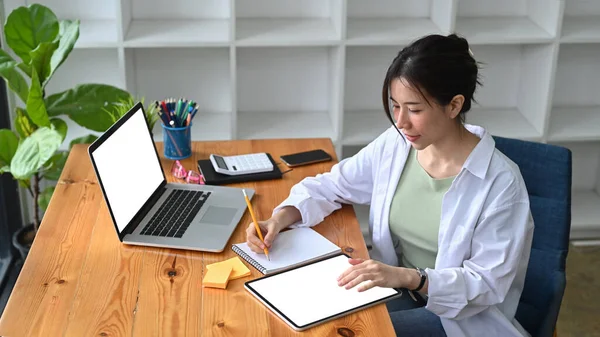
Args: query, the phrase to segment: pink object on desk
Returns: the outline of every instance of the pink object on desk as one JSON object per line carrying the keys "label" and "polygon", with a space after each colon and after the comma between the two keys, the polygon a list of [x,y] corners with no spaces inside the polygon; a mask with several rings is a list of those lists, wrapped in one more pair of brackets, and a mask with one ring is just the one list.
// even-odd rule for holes
{"label": "pink object on desk", "polygon": [[203,175],[195,171],[191,170],[186,170],[180,162],[179,160],[175,160],[171,168],[171,173],[173,177],[180,179],[184,179],[187,183],[200,184],[205,184],[205,181]]}

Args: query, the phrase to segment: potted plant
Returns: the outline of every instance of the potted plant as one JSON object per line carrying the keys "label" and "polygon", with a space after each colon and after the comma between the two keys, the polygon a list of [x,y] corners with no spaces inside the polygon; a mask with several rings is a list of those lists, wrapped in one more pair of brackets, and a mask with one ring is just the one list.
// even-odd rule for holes
{"label": "potted plant", "polygon": [[131,96],[126,91],[109,85],[92,83],[78,85],[73,88],[47,96],[45,88],[58,68],[68,57],[79,37],[79,20],[58,20],[55,14],[48,8],[39,4],[33,4],[27,7],[19,7],[10,13],[4,26],[5,40],[17,59],[0,49],[0,76],[4,78],[10,89],[18,99],[13,126],[15,130],[5,129],[0,130],[0,173],[10,173],[29,193],[33,200],[33,223],[22,230],[13,238],[13,242],[25,257],[41,222],[40,212],[44,211],[50,200],[54,190],[53,185],[42,190],[40,183],[43,179],[51,181],[58,180],[71,147],[74,143],[89,143],[96,138],[93,134],[72,140],[67,151],[59,150],[69,130],[63,118],[67,117],[87,129],[98,132],[105,131],[112,123],[112,117],[104,110]]}
{"label": "potted plant", "polygon": [[112,124],[113,123],[126,114],[133,106],[139,102],[144,106],[145,116],[148,123],[150,133],[153,137],[153,131],[155,124],[158,120],[160,118],[158,114],[159,109],[154,101],[145,106],[145,98],[143,97],[134,99],[133,95],[128,97],[129,98],[119,100],[118,104],[113,105],[108,108],[104,108],[105,112],[111,117]]}

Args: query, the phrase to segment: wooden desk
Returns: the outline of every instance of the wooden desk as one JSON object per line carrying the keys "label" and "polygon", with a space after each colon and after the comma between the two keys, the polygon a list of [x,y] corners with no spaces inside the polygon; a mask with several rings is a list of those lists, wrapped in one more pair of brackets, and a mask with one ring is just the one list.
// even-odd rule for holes
{"label": "wooden desk", "polygon": [[[71,152],[37,236],[21,272],[0,322],[0,335],[5,336],[214,336],[393,336],[394,332],[384,304],[380,305],[300,333],[296,333],[243,289],[243,282],[263,275],[251,267],[253,275],[229,282],[227,290],[204,288],[200,285],[207,265],[236,255],[228,248],[221,254],[123,245],[118,240],[84,145],[78,145]],[[196,160],[208,158],[210,153],[232,154],[267,151],[278,159],[279,155],[321,147],[336,157],[329,139],[303,139],[299,140],[265,140],[198,142],[193,144],[193,156],[183,161],[185,168],[196,169]],[[279,180],[255,182],[234,185],[256,189],[257,194],[253,200],[258,219],[268,219],[273,208],[287,196],[291,187],[304,177],[330,170],[332,162],[296,168]],[[368,258],[368,253],[352,207],[346,205],[313,228],[356,257]],[[245,241],[245,230],[251,219],[247,211],[228,244]],[[169,181],[175,181],[168,172],[173,161],[161,159]],[[157,143],[158,152],[162,155],[162,143]]]}

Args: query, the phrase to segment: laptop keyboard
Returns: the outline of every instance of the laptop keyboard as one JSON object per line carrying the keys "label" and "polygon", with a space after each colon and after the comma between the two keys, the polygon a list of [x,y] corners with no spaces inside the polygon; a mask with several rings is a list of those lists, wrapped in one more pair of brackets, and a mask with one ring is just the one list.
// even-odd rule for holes
{"label": "laptop keyboard", "polygon": [[153,216],[140,234],[145,235],[181,238],[189,226],[192,220],[197,214],[212,192],[208,192],[185,190],[173,190],[157,212]]}

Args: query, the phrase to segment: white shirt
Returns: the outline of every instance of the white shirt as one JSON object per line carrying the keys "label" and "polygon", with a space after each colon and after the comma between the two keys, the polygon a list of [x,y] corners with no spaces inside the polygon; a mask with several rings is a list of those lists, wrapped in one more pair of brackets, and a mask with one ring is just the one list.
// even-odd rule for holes
{"label": "white shirt", "polygon": [[[426,269],[429,281],[427,309],[439,316],[447,336],[529,336],[514,317],[522,291],[531,248],[534,226],[530,211],[528,194],[518,166],[496,149],[492,136],[480,126],[466,125],[467,129],[481,139],[469,156],[442,200],[442,208],[438,242],[438,253],[434,269]],[[396,128],[392,126],[357,154],[334,165],[330,172],[306,178],[291,188],[290,195],[272,211],[274,215],[284,206],[292,205],[300,211],[303,219],[291,227],[315,226],[332,212],[340,208],[342,203],[370,204],[369,226],[373,244],[371,258],[396,267],[398,262],[389,227],[390,205],[411,146],[399,134]]]}

